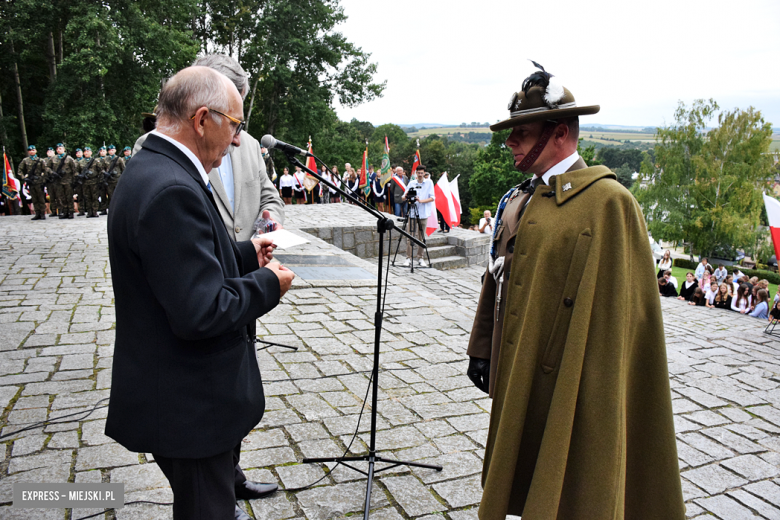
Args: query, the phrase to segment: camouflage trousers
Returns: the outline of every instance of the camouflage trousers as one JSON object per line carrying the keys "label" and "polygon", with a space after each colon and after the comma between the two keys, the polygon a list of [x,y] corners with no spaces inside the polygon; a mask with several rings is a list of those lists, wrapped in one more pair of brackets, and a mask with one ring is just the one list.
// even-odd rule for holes
{"label": "camouflage trousers", "polygon": [[32,200],[33,205],[36,213],[44,213],[46,209],[46,199],[44,191],[44,184],[40,183],[41,184],[31,184],[29,187],[30,193]]}
{"label": "camouflage trousers", "polygon": [[99,187],[96,182],[95,184],[84,184],[83,187],[84,197],[83,206],[79,205],[81,206],[85,212],[94,211],[98,211],[99,207]]}
{"label": "camouflage trousers", "polygon": [[[52,186],[54,191],[52,199],[56,200],[56,208],[66,214],[73,213],[73,190],[70,181],[66,183],[57,183]],[[52,204],[51,208],[55,207]]]}

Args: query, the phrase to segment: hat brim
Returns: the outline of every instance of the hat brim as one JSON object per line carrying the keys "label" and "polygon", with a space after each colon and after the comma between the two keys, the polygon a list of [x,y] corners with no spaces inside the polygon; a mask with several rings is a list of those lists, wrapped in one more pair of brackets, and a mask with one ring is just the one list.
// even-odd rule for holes
{"label": "hat brim", "polygon": [[583,115],[591,115],[599,112],[601,106],[597,105],[591,105],[593,106],[576,107],[561,109],[548,110],[540,112],[535,112],[527,114],[522,114],[506,120],[502,121],[490,126],[490,130],[494,132],[538,121],[552,120]]}

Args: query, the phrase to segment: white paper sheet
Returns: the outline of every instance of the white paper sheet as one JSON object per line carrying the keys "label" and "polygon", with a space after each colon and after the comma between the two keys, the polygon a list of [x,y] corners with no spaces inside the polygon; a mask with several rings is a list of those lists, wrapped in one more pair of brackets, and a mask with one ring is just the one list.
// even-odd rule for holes
{"label": "white paper sheet", "polygon": [[309,242],[308,240],[284,229],[274,231],[260,236],[271,238],[278,249],[285,249]]}

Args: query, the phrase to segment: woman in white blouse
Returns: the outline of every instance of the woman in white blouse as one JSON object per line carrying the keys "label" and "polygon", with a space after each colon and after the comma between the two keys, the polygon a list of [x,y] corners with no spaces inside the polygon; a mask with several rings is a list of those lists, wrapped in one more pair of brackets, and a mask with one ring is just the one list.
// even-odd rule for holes
{"label": "woman in white blouse", "polygon": [[283,171],[283,174],[280,179],[280,193],[286,205],[292,205],[292,196],[294,180],[292,175],[289,174],[289,170],[286,166]]}
{"label": "woman in white blouse", "polygon": [[672,267],[672,260],[670,256],[670,250],[665,250],[663,257],[659,261],[658,267],[659,269],[657,276],[660,280],[666,270],[670,270]]}
{"label": "woman in white blouse", "polygon": [[752,303],[752,299],[748,285],[742,284],[739,288],[736,294],[732,300],[732,310],[739,312],[743,314],[747,313],[750,309]]}

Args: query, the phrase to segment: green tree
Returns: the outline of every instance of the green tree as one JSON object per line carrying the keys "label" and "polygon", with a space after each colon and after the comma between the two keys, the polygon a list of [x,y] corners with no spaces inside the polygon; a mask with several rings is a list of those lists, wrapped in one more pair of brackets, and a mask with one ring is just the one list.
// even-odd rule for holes
{"label": "green tree", "polygon": [[502,196],[511,188],[530,176],[515,170],[513,154],[504,144],[509,135],[510,129],[493,133],[489,144],[478,152],[474,160],[473,173],[468,183],[472,203],[472,208],[487,209],[494,211]]}
{"label": "green tree", "polygon": [[749,248],[755,245],[761,211],[763,204],[761,194],[772,174],[770,157],[766,154],[771,143],[772,127],[763,120],[759,111],[752,109],[727,111],[719,114],[717,127],[707,132],[707,125],[719,107],[714,101],[696,100],[690,110],[681,102],[676,111],[674,125],[657,129],[654,165],[647,156],[641,166],[641,182],[636,183],[633,190],[645,213],[650,231],[658,238],[675,241],[683,241],[691,247],[691,254],[710,254],[718,247]]}

